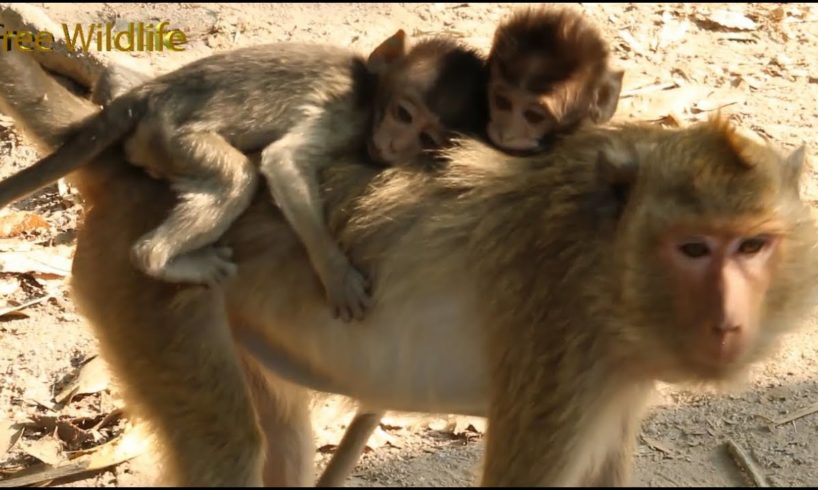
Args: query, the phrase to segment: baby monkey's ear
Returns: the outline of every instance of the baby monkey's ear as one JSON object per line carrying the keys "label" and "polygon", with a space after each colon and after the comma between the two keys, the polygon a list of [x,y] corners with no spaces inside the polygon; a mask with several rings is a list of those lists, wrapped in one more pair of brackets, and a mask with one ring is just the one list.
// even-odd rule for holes
{"label": "baby monkey's ear", "polygon": [[370,71],[375,74],[381,75],[387,71],[397,62],[403,59],[406,55],[408,51],[408,44],[407,37],[403,29],[399,29],[398,31],[375,48],[370,55],[367,62],[367,66]]}

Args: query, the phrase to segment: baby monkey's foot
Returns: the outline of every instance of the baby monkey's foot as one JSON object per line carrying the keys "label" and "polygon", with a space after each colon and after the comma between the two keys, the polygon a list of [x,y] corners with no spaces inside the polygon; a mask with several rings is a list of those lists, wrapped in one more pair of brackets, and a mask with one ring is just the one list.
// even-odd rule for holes
{"label": "baby monkey's foot", "polygon": [[238,267],[232,262],[232,248],[224,246],[207,246],[189,253],[169,259],[169,254],[162,245],[155,245],[150,241],[145,241],[136,245],[133,249],[133,257],[138,267],[150,276],[167,282],[203,284],[209,287],[216,287],[235,275]]}
{"label": "baby monkey's foot", "polygon": [[327,299],[333,312],[335,318],[340,318],[344,321],[349,321],[353,319],[362,320],[366,311],[371,307],[372,303],[370,296],[370,283],[343,255],[331,261],[324,275],[324,283],[327,295]]}

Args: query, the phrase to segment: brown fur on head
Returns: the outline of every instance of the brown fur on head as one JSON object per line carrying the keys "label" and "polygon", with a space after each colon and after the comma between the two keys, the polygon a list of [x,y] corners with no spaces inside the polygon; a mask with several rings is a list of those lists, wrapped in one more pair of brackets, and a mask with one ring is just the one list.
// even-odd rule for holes
{"label": "brown fur on head", "polygon": [[420,152],[447,147],[452,136],[459,134],[474,135],[483,131],[487,117],[486,92],[486,73],[483,59],[478,52],[452,39],[439,37],[421,40],[410,47],[402,29],[374,50],[369,59],[369,68],[379,76],[375,105],[373,134],[369,146],[370,155],[377,160],[392,163],[408,163]]}
{"label": "brown fur on head", "polygon": [[624,71],[609,68],[609,48],[598,29],[580,12],[573,8],[559,7],[541,7],[518,10],[498,26],[488,60],[491,82],[489,90],[491,121],[488,128],[489,136],[495,145],[508,150],[538,150],[548,136],[572,130],[585,119],[597,123],[608,121],[613,115],[617,106]]}
{"label": "brown fur on head", "polygon": [[660,144],[647,142],[638,153],[639,164],[631,167],[631,185],[623,215],[620,239],[613,254],[622,258],[621,303],[634,323],[632,335],[641,337],[640,344],[650,359],[650,352],[662,353],[654,360],[657,371],[666,379],[700,377],[694,381],[728,381],[767,352],[771,339],[807,309],[813,296],[798,294],[814,287],[817,280],[816,231],[809,209],[799,198],[799,182],[805,163],[803,146],[784,159],[775,150],[738,134],[725,120],[717,117],[691,131],[682,132]]}

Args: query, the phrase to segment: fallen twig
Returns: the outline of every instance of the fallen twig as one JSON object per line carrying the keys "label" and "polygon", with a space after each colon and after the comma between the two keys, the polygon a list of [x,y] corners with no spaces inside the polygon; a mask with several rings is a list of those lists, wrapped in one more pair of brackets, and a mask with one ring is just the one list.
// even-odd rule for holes
{"label": "fallen twig", "polygon": [[758,487],[768,487],[765,477],[746,453],[736,442],[729,438],[725,443],[728,451],[741,470],[748,474],[757,488]]}
{"label": "fallen twig", "polygon": [[638,95],[659,91],[667,90],[679,87],[679,85],[675,82],[662,82],[660,83],[656,83],[641,87],[629,90],[623,91],[620,96],[620,98],[625,98],[632,97]]}
{"label": "fallen twig", "polygon": [[444,35],[452,37],[461,38],[467,37],[467,34],[463,31],[450,29],[436,30],[415,29],[413,34],[417,36],[423,36]]}
{"label": "fallen twig", "polygon": [[1,318],[12,313],[14,313],[29,307],[47,300],[53,296],[50,295],[46,295],[44,296],[20,305],[4,308],[0,308],[0,318]]}
{"label": "fallen twig", "polygon": [[779,419],[773,420],[775,425],[782,425],[793,421],[798,419],[818,412],[818,403],[806,407],[791,414],[786,417]]}

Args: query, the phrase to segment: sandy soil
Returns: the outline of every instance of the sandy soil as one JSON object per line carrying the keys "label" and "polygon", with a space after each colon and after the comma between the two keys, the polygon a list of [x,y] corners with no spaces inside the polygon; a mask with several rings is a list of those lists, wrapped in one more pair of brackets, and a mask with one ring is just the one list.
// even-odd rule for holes
{"label": "sandy soil", "polygon": [[[721,106],[738,122],[768,136],[789,150],[804,141],[812,145],[818,114],[818,70],[818,8],[803,4],[730,5],[726,4],[580,4],[602,27],[627,73],[625,92],[617,117],[690,122]],[[0,477],[42,461],[60,461],[58,450],[94,447],[123,431],[124,421],[111,416],[92,431],[79,417],[92,417],[91,426],[120,405],[115,385],[106,386],[107,377],[86,367],[83,391],[93,392],[60,405],[53,398],[74,378],[82,362],[96,354],[97,345],[82,318],[77,315],[64,287],[80,206],[54,186],[12,208],[36,212],[46,223],[22,235],[0,241],[0,309],[51,294],[53,298],[21,310],[25,314],[0,316]],[[644,424],[636,454],[636,484],[650,486],[733,486],[753,484],[726,451],[724,442],[731,439],[743,448],[772,486],[818,485],[818,359],[818,319],[814,318],[802,331],[787,338],[778,355],[753,369],[748,383],[731,394],[701,394],[676,387],[662,387]],[[69,4],[39,4],[55,21],[71,23],[166,21],[188,34],[188,49],[180,53],[136,53],[159,73],[218,50],[270,41],[325,41],[367,50],[401,27],[414,36],[440,32],[458,36],[487,51],[495,23],[512,7],[506,4],[461,4]],[[393,414],[381,427],[349,484],[359,486],[471,485],[482,453],[481,420],[422,415]],[[132,460],[100,472],[56,484],[76,486],[128,486],[150,484],[156,473],[150,450]],[[316,417],[317,462],[324,464],[351,414],[336,397],[320,402]],[[38,155],[0,114],[0,178],[32,162]],[[9,424],[37,416],[63,416],[73,422],[55,435],[64,442],[29,428],[18,441]],[[51,272],[31,273],[41,267],[30,265],[15,273],[12,252],[41,253]],[[632,91],[655,84],[679,84],[672,90]],[[818,177],[810,182],[810,189],[818,188]],[[815,161],[816,148],[808,150]]]}

